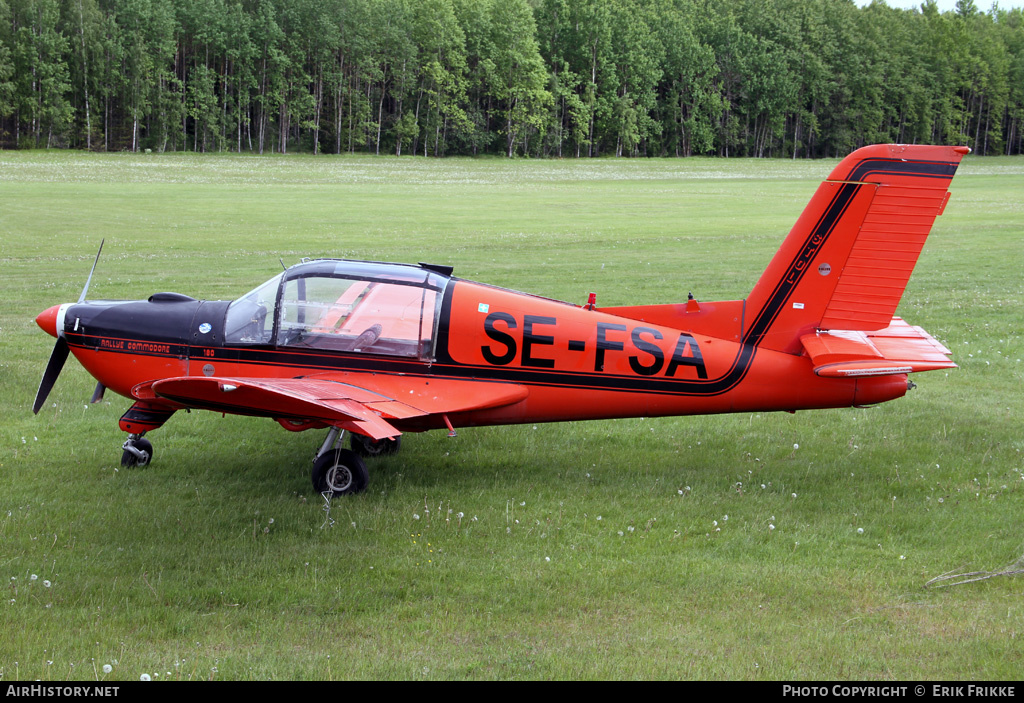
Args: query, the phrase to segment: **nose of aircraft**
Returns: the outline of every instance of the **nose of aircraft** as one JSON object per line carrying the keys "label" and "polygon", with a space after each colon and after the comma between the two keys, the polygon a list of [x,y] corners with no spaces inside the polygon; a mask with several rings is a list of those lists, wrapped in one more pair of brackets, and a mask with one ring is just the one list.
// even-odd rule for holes
{"label": "nose of aircraft", "polygon": [[40,313],[35,319],[40,328],[52,336],[58,337],[57,326],[57,321],[60,305],[55,305]]}

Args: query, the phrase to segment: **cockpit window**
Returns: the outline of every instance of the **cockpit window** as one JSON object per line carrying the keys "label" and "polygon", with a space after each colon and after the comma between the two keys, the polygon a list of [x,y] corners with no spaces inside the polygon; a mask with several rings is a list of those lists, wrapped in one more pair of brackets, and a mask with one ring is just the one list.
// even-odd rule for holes
{"label": "cockpit window", "polygon": [[225,328],[225,337],[228,344],[265,344],[271,342],[275,317],[273,313],[281,278],[284,274],[280,274],[231,303],[228,309]]}
{"label": "cockpit window", "polygon": [[421,267],[356,261],[318,260],[295,266],[232,303],[227,314],[227,342],[233,344],[275,344],[280,347],[305,348],[429,359],[433,355],[442,295],[449,278]]}

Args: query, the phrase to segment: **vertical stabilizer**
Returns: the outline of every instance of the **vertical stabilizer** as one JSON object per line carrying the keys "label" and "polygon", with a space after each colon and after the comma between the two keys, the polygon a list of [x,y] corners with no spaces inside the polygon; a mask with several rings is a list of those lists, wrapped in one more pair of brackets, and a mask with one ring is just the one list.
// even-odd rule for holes
{"label": "vertical stabilizer", "polygon": [[888,327],[935,218],[941,213],[949,196],[947,188],[967,147],[912,145],[877,145],[861,148],[844,159],[823,182],[747,299],[748,323],[745,340],[761,347],[794,353],[801,352],[800,336],[822,329],[873,331]]}

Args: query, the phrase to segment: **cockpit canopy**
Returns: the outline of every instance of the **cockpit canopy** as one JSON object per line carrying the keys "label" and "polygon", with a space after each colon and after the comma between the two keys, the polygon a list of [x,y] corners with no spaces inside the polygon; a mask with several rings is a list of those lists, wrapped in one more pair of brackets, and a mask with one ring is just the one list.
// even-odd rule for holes
{"label": "cockpit canopy", "polygon": [[423,266],[332,259],[308,261],[292,267],[230,304],[226,321],[226,343],[233,345],[269,345],[430,359],[433,355],[442,297],[450,278]]}

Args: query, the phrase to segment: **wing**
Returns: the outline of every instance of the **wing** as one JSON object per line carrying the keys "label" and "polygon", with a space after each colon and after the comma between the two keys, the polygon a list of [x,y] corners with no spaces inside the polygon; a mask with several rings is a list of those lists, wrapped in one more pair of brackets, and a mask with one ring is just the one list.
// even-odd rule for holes
{"label": "wing", "polygon": [[315,421],[336,426],[377,439],[392,438],[402,434],[391,421],[504,406],[520,401],[528,395],[527,389],[521,385],[469,380],[427,378],[358,373],[338,373],[291,379],[267,379],[212,377],[179,377],[156,381],[133,390],[133,395],[141,399],[154,395],[184,406],[242,415],[263,416],[286,420]]}
{"label": "wing", "polygon": [[948,357],[951,352],[920,327],[910,325],[899,318],[894,318],[887,328],[874,332],[835,330],[818,332],[801,336],[801,342],[814,367],[814,372],[819,376],[842,377],[887,375],[957,367]]}

